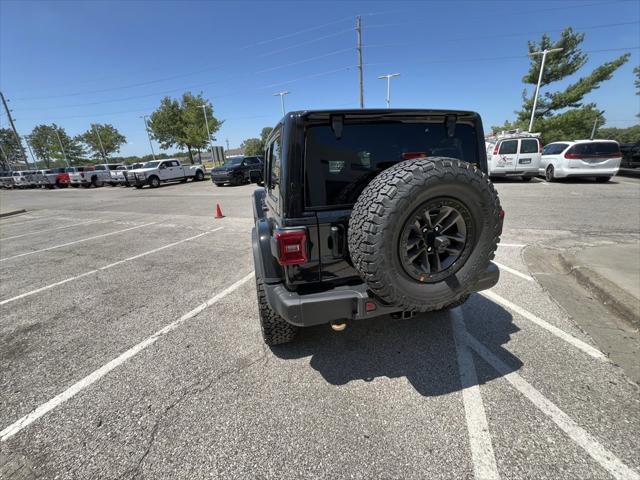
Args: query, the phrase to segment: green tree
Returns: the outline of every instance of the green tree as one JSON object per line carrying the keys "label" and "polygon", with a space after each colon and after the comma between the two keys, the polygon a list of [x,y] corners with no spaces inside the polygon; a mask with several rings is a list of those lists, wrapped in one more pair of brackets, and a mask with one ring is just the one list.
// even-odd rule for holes
{"label": "green tree", "polygon": [[[629,60],[630,54],[626,53],[615,59],[596,68],[589,74],[568,85],[563,89],[555,91],[547,91],[539,96],[535,114],[534,131],[541,132],[545,143],[563,139],[588,138],[595,120],[599,119],[599,124],[603,124],[605,119],[594,103],[583,103],[584,97],[594,90],[599,88],[603,82],[609,80],[617,69]],[[528,42],[529,53],[547,49],[562,48],[562,52],[550,53],[547,57],[540,85],[541,92],[554,83],[559,82],[576,73],[587,63],[588,55],[581,50],[580,46],[584,39],[584,34],[575,32],[570,28],[566,28],[557,41],[552,41],[549,35],[544,34],[539,42],[532,41]],[[540,72],[542,55],[531,56],[531,63],[528,71],[523,78],[523,83],[532,85],[530,97],[527,88],[523,92],[523,107],[516,113],[517,117],[514,122],[506,122],[502,128],[518,128],[527,129],[533,105],[533,97]]]}
{"label": "green tree", "polygon": [[34,127],[27,139],[35,156],[39,161],[44,162],[47,168],[51,168],[52,154],[56,151],[55,140],[55,131],[52,126],[42,124]]}
{"label": "green tree", "polygon": [[626,128],[617,128],[613,127],[609,128],[602,128],[598,130],[597,138],[600,138],[616,140],[620,143],[626,143],[631,144],[640,143],[640,125],[636,125]]}
{"label": "green tree", "polygon": [[264,155],[265,148],[267,139],[273,129],[272,127],[264,127],[261,131],[260,138],[251,138],[244,140],[241,145],[241,149],[243,150],[245,155]]}
{"label": "green tree", "polygon": [[634,73],[636,77],[634,81],[635,89],[636,87],[636,95],[640,95],[640,65],[639,65],[634,68],[633,73]]}
{"label": "green tree", "polygon": [[219,130],[223,122],[213,116],[213,108],[209,101],[203,98],[202,94],[194,95],[186,91],[179,100],[168,97],[163,98],[159,107],[150,117],[149,127],[154,139],[158,141],[163,149],[175,147],[187,149],[191,163],[193,163],[193,149],[199,150],[205,148],[209,142],[205,120],[205,114],[212,137]]}
{"label": "green tree", "polygon": [[108,159],[109,155],[118,152],[121,146],[126,143],[126,137],[119,132],[115,127],[110,124],[91,124],[90,128],[75,139],[85,145],[94,158],[101,158],[105,163]]}
{"label": "green tree", "polygon": [[249,156],[262,155],[264,154],[264,144],[262,140],[258,138],[250,138],[243,141],[240,147],[243,151],[245,155]]}
{"label": "green tree", "polygon": [[13,165],[20,161],[23,161],[22,151],[12,130],[8,128],[0,128],[0,163],[2,169],[10,169],[12,165]]}

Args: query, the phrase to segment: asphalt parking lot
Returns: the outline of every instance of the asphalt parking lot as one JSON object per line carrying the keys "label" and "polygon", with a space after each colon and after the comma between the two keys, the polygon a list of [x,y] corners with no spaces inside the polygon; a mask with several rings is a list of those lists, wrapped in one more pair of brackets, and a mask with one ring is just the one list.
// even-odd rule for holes
{"label": "asphalt parking lot", "polygon": [[[544,284],[524,254],[527,248],[640,239],[640,181],[617,178],[608,185],[585,181],[559,183],[504,181],[496,185],[508,217],[496,259],[502,271],[500,283],[491,291],[473,295],[465,305],[448,313],[424,315],[408,320],[381,319],[355,324],[338,334],[323,326],[304,330],[295,344],[267,349],[260,338],[249,233],[252,223],[249,195],[254,186],[216,188],[208,182],[168,185],[152,190],[114,188],[0,192],[0,211],[26,208],[28,213],[0,218],[0,478],[379,478],[640,479],[640,390],[624,366],[613,360],[609,346],[598,344]],[[215,202],[220,202],[226,218],[214,219]]]}

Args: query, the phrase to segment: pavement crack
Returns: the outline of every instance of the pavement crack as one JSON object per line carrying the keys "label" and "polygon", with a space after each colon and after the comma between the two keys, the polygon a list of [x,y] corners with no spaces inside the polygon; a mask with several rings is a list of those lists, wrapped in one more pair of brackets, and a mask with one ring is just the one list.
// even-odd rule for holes
{"label": "pavement crack", "polygon": [[[211,378],[205,385],[201,385],[201,381],[196,381],[182,391],[174,401],[164,408],[155,421],[143,452],[141,456],[133,467],[122,473],[118,478],[123,479],[127,478],[132,479],[144,478],[142,470],[142,465],[150,453],[157,439],[158,432],[168,414],[180,404],[188,397],[199,395],[216,385],[220,380],[248,369],[257,364],[263,362],[268,362],[268,349],[263,346],[259,352],[259,355],[255,356],[255,352],[241,358],[234,362],[234,367],[223,371]],[[198,388],[192,388],[200,385]]]}

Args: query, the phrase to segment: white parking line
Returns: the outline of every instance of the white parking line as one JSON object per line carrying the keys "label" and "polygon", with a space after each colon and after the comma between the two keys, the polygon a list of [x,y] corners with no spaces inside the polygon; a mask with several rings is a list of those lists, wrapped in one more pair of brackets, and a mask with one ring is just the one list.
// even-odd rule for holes
{"label": "white parking line", "polygon": [[621,480],[640,480],[640,475],[626,465],[610,451],[605,448],[592,436],[572,420],[569,416],[510,368],[488,349],[472,336],[467,334],[468,345],[476,351],[482,358],[505,378],[508,382],[554,422],[566,434],[615,478]]}
{"label": "white parking line", "polygon": [[525,244],[520,244],[506,243],[502,243],[502,242],[498,244],[498,247],[513,247],[522,248],[528,246]]}
{"label": "white parking line", "polygon": [[11,298],[0,301],[0,306],[50,289],[67,283],[108,269],[113,267],[145,256],[180,244],[189,241],[193,240],[213,232],[223,229],[225,227],[221,227],[214,229],[164,246],[133,256],[124,259],[90,271],[48,285],[16,296]]}
{"label": "white parking line", "polygon": [[534,281],[533,277],[532,277],[512,268],[502,264],[494,260],[493,263],[499,267],[500,269],[508,272],[519,277],[532,282]]}
{"label": "white parking line", "polygon": [[489,480],[499,479],[497,467],[490,434],[473,358],[467,344],[467,333],[461,308],[456,308],[451,311],[452,323],[456,348],[465,414],[474,471],[474,477],[478,479]]}
{"label": "white parking line", "polygon": [[91,220],[83,222],[53,228],[35,231],[19,235],[12,236],[8,237],[0,237],[0,241],[4,241],[38,234],[62,229],[71,228],[71,227],[85,225],[93,223],[102,222],[102,220]]}
{"label": "white parking line", "polygon": [[0,432],[0,441],[4,442],[39,418],[68,400],[119,366],[175,329],[188,320],[194,317],[207,308],[213,305],[237,289],[253,277],[253,271],[219,293],[173,322],[169,324],[146,339],[132,347],[117,357],[74,384],[64,391],[7,427]]}
{"label": "white parking line", "polygon": [[27,252],[12,256],[8,257],[0,258],[0,262],[29,255],[40,253],[84,242],[117,234],[132,230],[137,229],[156,224],[158,222],[152,222],[128,228],[120,230],[78,240],[38,250]]}
{"label": "white parking line", "polygon": [[606,356],[601,351],[582,341],[531,313],[490,290],[479,292],[479,293],[489,299],[504,306],[548,331],[568,343],[581,350],[595,359],[605,360]]}

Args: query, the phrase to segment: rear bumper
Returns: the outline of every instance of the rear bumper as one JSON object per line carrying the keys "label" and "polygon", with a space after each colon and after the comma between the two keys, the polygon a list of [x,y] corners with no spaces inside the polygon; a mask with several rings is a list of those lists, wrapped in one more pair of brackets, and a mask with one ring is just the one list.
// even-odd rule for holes
{"label": "rear bumper", "polygon": [[[395,313],[401,311],[396,307],[383,305],[374,297],[364,284],[337,287],[328,291],[303,295],[287,290],[283,284],[264,284],[267,299],[272,308],[281,316],[291,324],[304,327],[323,324],[336,320],[357,320]],[[477,292],[491,288],[496,285],[499,279],[499,269],[491,262],[478,283],[471,291]],[[375,310],[367,312],[366,305],[372,301],[375,305]]]}
{"label": "rear bumper", "polygon": [[539,172],[537,167],[533,168],[527,169],[517,169],[519,170],[504,172],[506,171],[494,171],[490,172],[490,177],[511,177],[515,176],[520,177],[534,177],[538,176]]}
{"label": "rear bumper", "polygon": [[555,177],[559,178],[574,177],[611,177],[616,175],[619,171],[619,167],[609,168],[597,168],[556,168],[554,172]]}

